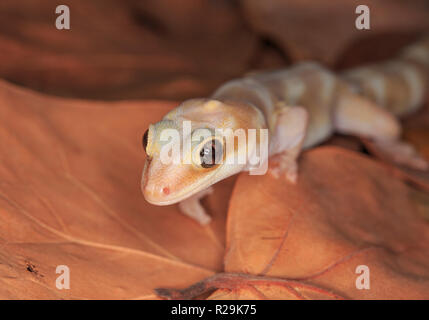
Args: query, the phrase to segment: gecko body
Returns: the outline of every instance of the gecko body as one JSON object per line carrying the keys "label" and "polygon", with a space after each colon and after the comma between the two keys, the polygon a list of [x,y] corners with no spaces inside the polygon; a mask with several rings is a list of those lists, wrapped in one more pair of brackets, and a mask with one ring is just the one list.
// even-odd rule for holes
{"label": "gecko body", "polygon": [[[424,38],[419,42],[406,48],[395,58],[382,63],[356,68],[337,75],[316,63],[301,63],[287,69],[252,74],[228,82],[218,88],[210,98],[187,100],[170,112],[159,122],[150,126],[144,136],[143,143],[147,156],[142,178],[142,191],[147,201],[158,206],[179,203],[180,210],[203,225],[211,220],[198,200],[208,194],[213,184],[239,172],[251,170],[250,161],[264,143],[268,144],[268,157],[277,156],[275,165],[271,166],[269,172],[276,178],[285,177],[285,183],[295,183],[298,175],[298,158],[302,149],[310,148],[324,141],[336,132],[369,138],[388,154],[395,162],[426,171],[428,165],[410,145],[400,140],[401,128],[398,118],[416,110],[422,105],[429,74],[429,38]],[[162,159],[162,152],[172,143],[161,137],[167,128],[176,130],[180,141],[190,146],[180,154],[181,161],[166,163]],[[237,129],[247,134],[251,129],[268,131],[268,140],[261,133],[253,142],[248,136],[241,140],[236,138]],[[220,138],[215,132],[219,129],[232,129]],[[227,148],[225,141],[231,141],[235,148]],[[190,123],[190,129],[187,133],[183,130],[186,123]],[[239,163],[235,160],[241,156],[246,160]],[[267,161],[259,157],[260,162]],[[244,149],[246,154],[240,154]]]}

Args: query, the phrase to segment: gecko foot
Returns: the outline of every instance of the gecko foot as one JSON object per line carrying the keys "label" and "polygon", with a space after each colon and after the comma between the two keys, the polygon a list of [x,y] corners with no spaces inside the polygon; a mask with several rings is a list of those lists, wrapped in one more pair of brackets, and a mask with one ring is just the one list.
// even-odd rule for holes
{"label": "gecko foot", "polygon": [[179,207],[180,211],[197,222],[202,225],[208,225],[211,221],[211,217],[206,212],[204,208],[200,203],[200,199],[208,195],[213,193],[213,188],[209,186],[209,188],[199,192],[192,196],[184,200],[179,203]]}
{"label": "gecko foot", "polygon": [[290,182],[294,184],[296,183],[298,176],[298,166],[297,162],[296,157],[286,152],[285,152],[278,155],[274,156],[272,160],[272,164],[269,171],[271,175],[277,179],[283,176]]}
{"label": "gecko foot", "polygon": [[427,170],[429,167],[429,165],[426,159],[424,159],[412,145],[404,141],[379,141],[375,143],[377,148],[391,160],[396,163],[400,165],[404,165],[411,168],[419,170]]}

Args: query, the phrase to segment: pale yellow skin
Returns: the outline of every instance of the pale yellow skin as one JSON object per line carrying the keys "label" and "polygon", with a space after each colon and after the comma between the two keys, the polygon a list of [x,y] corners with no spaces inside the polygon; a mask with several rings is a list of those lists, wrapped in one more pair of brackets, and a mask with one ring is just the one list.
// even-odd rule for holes
{"label": "pale yellow skin", "polygon": [[[207,128],[254,129],[269,129],[269,156],[279,154],[280,161],[268,171],[277,178],[285,177],[285,183],[295,183],[298,171],[297,158],[303,148],[309,148],[322,142],[336,132],[365,137],[374,140],[395,162],[426,171],[428,165],[411,146],[400,140],[401,128],[397,116],[416,110],[422,103],[427,82],[427,72],[429,64],[429,40],[425,40],[404,50],[397,59],[381,64],[350,70],[339,77],[315,63],[303,63],[289,69],[255,74],[225,83],[208,99],[194,99],[186,101],[170,112],[160,122],[150,126],[146,150],[148,155],[142,178],[142,191],[147,201],[156,205],[179,203],[180,210],[202,224],[210,223],[210,218],[198,200],[210,192],[211,185],[232,175],[249,169],[248,164],[220,164],[210,168],[203,168],[193,164],[163,164],[160,160],[160,151],[163,145],[159,137],[163,129],[174,128],[181,132],[183,120],[192,120],[192,129]],[[225,159],[236,156],[235,151],[224,155]],[[202,145],[193,145],[191,152],[196,152]],[[256,149],[260,146],[257,140],[249,149]],[[183,141],[191,138],[180,136]]]}

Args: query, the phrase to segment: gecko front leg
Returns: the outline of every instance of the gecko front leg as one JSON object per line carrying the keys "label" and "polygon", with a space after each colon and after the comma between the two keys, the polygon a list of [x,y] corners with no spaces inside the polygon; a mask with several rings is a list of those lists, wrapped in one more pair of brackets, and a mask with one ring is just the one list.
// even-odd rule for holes
{"label": "gecko front leg", "polygon": [[270,172],[274,177],[278,178],[283,174],[290,183],[296,183],[298,175],[298,168],[297,159],[301,151],[306,134],[308,125],[308,112],[302,107],[290,107],[282,106],[277,112],[276,116],[277,118],[274,133],[270,147],[270,155],[277,155],[272,159],[274,163],[270,168]]}
{"label": "gecko front leg", "polygon": [[213,189],[214,188],[210,187],[197,193],[184,200],[179,203],[179,207],[180,211],[189,217],[196,221],[202,225],[208,225],[211,221],[211,217],[206,212],[203,206],[201,205],[200,200],[204,197],[208,195],[213,193]]}

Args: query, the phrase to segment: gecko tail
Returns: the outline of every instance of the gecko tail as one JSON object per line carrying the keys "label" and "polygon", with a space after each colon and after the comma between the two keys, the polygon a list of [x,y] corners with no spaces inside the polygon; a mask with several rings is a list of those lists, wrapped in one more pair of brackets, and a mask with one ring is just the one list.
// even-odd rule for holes
{"label": "gecko tail", "polygon": [[388,61],[369,65],[352,69],[347,71],[342,74],[343,78],[351,84],[359,93],[368,98],[391,113],[397,116],[403,116],[413,112],[420,108],[423,104],[429,83],[429,35],[426,35],[416,42],[406,47],[394,58]]}
{"label": "gecko tail", "polygon": [[406,47],[400,52],[399,57],[413,61],[419,64],[424,68],[429,69],[429,34],[425,34],[427,35],[422,36],[418,41]]}

